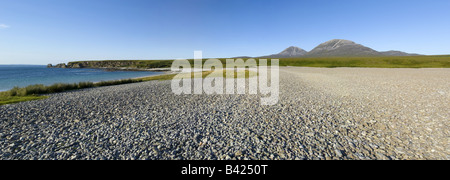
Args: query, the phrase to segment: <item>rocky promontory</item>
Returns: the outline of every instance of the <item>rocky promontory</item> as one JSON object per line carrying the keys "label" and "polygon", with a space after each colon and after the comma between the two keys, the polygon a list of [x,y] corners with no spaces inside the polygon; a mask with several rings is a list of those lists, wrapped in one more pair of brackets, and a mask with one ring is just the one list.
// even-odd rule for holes
{"label": "rocky promontory", "polygon": [[169,60],[109,60],[107,61],[84,61],[70,62],[66,65],[65,63],[58,64],[54,66],[51,64],[47,65],[48,68],[96,68],[109,69],[132,70],[154,69],[159,68],[170,68],[173,61]]}
{"label": "rocky promontory", "polygon": [[68,68],[68,67],[65,63],[62,63],[58,64],[54,66],[52,64],[48,64],[47,67],[48,68]]}

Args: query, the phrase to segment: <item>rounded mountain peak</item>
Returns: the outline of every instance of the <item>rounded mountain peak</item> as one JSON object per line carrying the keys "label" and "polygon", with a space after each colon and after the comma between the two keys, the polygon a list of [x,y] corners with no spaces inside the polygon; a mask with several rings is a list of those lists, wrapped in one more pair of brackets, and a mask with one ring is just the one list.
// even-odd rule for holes
{"label": "rounded mountain peak", "polygon": [[288,56],[292,57],[295,56],[299,56],[303,55],[307,53],[308,52],[303,49],[299,48],[299,47],[292,46],[288,48],[281,52],[280,55]]}
{"label": "rounded mountain peak", "polygon": [[341,39],[334,39],[332,40],[331,40],[321,44],[308,53],[307,56],[314,56],[316,57],[321,56],[325,57],[326,56],[344,57],[345,56],[377,56],[381,55],[380,53],[372,49],[356,43],[352,41]]}
{"label": "rounded mountain peak", "polygon": [[355,45],[356,43],[352,41],[348,40],[340,39],[335,39],[331,40],[321,44],[321,45],[326,46],[335,46],[350,45]]}
{"label": "rounded mountain peak", "polygon": [[314,49],[313,51],[320,50],[331,50],[336,49],[343,46],[354,45],[358,45],[355,42],[347,40],[341,39],[335,39],[331,40],[321,44]]}
{"label": "rounded mountain peak", "polygon": [[301,52],[306,51],[298,47],[294,46],[290,46],[290,47],[284,50],[283,52]]}

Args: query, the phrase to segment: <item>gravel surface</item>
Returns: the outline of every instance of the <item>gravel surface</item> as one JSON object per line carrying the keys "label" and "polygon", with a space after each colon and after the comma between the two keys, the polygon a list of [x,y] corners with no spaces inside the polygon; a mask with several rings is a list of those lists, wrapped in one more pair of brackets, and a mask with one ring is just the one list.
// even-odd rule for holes
{"label": "gravel surface", "polygon": [[0,159],[196,159],[236,159],[240,160],[255,159],[444,159],[450,159],[449,145],[450,89],[450,69],[386,69],[340,68],[331,69],[315,68],[284,67],[280,69],[280,102],[273,106],[261,106],[259,95],[174,95],[171,91],[170,81],[157,81],[97,88],[51,95],[48,99],[9,105],[0,106]]}

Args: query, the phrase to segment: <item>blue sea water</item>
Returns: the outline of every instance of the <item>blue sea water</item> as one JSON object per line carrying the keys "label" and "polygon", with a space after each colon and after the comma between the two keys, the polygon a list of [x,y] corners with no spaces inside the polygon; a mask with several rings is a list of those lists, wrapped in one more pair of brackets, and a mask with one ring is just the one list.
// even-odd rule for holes
{"label": "blue sea water", "polygon": [[48,68],[43,65],[0,65],[0,91],[5,91],[11,89],[16,86],[20,87],[24,87],[29,85],[38,84],[51,85],[55,83],[66,83],[91,82],[95,82],[111,80],[126,79],[147,76],[156,75],[161,74],[161,72],[141,71],[108,71],[100,69],[70,69],[52,68]]}

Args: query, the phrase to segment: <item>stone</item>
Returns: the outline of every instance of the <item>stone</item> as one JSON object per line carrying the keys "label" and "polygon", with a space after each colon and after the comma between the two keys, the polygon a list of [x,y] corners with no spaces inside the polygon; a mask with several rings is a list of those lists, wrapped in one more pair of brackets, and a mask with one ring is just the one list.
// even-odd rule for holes
{"label": "stone", "polygon": [[343,157],[343,155],[341,151],[342,150],[335,149],[336,156],[339,157]]}

